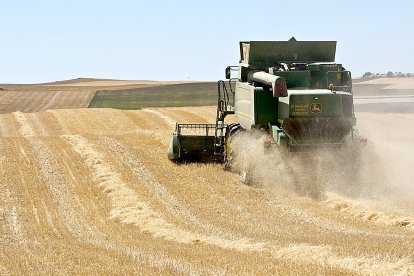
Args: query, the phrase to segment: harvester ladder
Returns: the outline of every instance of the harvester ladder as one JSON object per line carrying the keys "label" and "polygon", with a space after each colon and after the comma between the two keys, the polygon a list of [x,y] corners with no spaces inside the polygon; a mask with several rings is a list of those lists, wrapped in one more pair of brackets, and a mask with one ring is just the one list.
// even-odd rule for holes
{"label": "harvester ladder", "polygon": [[234,81],[230,80],[227,82],[220,80],[218,83],[218,91],[216,121],[215,133],[214,144],[214,154],[222,154],[224,151],[226,135],[226,131],[227,126],[224,122],[225,117],[229,114],[234,114],[233,103],[234,105],[234,92],[232,86]]}

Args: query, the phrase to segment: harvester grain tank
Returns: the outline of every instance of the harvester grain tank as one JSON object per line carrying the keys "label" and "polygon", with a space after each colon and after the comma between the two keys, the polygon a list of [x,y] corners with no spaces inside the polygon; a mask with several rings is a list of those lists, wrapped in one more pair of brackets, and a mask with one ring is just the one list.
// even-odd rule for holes
{"label": "harvester grain tank", "polygon": [[[285,146],[292,150],[298,150],[323,147],[337,147],[343,145],[348,137],[352,137],[356,120],[354,115],[351,74],[339,63],[335,63],[336,41],[297,41],[294,37],[288,41],[240,41],[240,61],[238,66],[230,66],[226,68],[226,81],[218,81],[217,115],[215,124],[177,124],[168,149],[168,157],[172,160],[209,160],[226,161],[229,153],[228,139],[235,133],[242,130],[249,131],[259,129],[266,132],[270,138],[265,146]],[[233,113],[237,118],[238,124],[225,124],[225,118]],[[232,71],[239,71],[236,79],[231,78]]]}

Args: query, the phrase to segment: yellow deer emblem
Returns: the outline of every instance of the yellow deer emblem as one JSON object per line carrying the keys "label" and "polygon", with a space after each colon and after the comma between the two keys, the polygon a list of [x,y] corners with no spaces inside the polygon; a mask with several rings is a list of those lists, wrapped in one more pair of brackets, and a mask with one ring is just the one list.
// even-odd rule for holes
{"label": "yellow deer emblem", "polygon": [[318,114],[322,112],[322,104],[320,103],[312,103],[310,106],[310,111],[313,113]]}

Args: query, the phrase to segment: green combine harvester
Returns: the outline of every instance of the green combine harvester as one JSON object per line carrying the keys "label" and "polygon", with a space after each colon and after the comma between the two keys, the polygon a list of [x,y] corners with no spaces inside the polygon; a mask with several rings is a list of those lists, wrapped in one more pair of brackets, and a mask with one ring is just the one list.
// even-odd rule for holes
{"label": "green combine harvester", "polygon": [[[350,136],[355,141],[366,142],[353,136],[356,119],[354,115],[351,73],[340,64],[335,62],[336,41],[298,41],[293,37],[288,41],[260,41],[240,42],[240,61],[238,66],[230,66],[226,68],[226,81],[219,81],[216,124],[177,124],[168,149],[168,158],[177,161],[210,161],[227,162],[230,152],[229,145],[230,137],[240,131],[260,130],[265,132],[269,139],[264,139],[264,147],[284,146],[293,151],[324,147],[341,147]],[[238,124],[225,124],[225,118],[233,113],[237,118]],[[239,71],[236,79],[231,78],[232,71]]]}

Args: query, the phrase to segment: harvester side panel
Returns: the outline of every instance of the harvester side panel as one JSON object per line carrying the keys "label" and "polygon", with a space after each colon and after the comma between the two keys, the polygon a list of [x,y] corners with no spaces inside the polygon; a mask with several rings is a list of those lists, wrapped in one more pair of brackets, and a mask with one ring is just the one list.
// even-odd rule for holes
{"label": "harvester side panel", "polygon": [[273,93],[269,89],[263,88],[256,88],[254,91],[255,99],[254,103],[255,117],[255,125],[267,126],[269,123],[273,124],[277,124],[278,104],[278,98],[273,97]]}
{"label": "harvester side panel", "polygon": [[278,118],[278,99],[280,98],[273,97],[273,92],[269,88],[255,87],[251,85],[243,83],[237,83],[237,91],[235,99],[235,113],[243,129],[250,130],[252,126],[266,126],[270,123],[275,124]]}
{"label": "harvester side panel", "polygon": [[244,129],[249,130],[255,123],[255,117],[254,106],[253,106],[255,98],[254,93],[255,88],[252,86],[241,82],[237,82],[236,87],[235,102],[234,100],[235,113],[238,119],[240,124]]}

